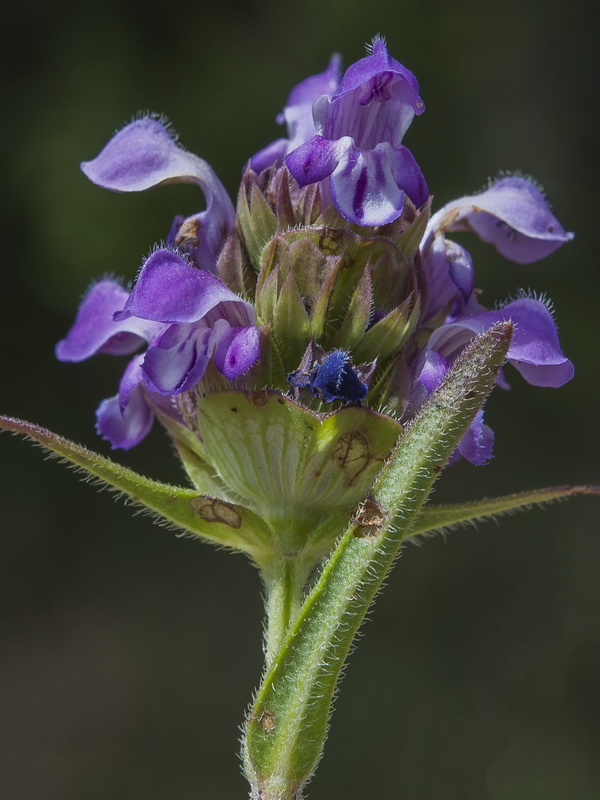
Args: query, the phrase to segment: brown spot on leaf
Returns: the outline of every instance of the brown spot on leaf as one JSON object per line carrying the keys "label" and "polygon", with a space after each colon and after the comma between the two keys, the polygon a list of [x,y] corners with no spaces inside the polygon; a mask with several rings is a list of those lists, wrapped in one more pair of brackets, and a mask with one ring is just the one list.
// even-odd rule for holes
{"label": "brown spot on leaf", "polygon": [[263,390],[264,391],[257,391],[249,393],[249,400],[255,407],[260,408],[264,408],[268,404],[269,396],[267,392]]}
{"label": "brown spot on leaf", "polygon": [[333,450],[331,458],[338,467],[343,470],[348,478],[348,484],[352,485],[372,461],[368,440],[363,434],[358,431],[347,431],[340,436],[337,441]]}
{"label": "brown spot on leaf", "polygon": [[208,522],[217,522],[228,526],[235,529],[240,529],[242,522],[241,516],[233,506],[217,498],[213,498],[205,495],[202,495],[189,499],[188,506],[203,519]]}
{"label": "brown spot on leaf", "polygon": [[344,468],[350,464],[355,464],[370,456],[368,442],[365,436],[358,431],[348,431],[340,436],[336,444],[332,454],[332,458],[340,468]]}
{"label": "brown spot on leaf", "polygon": [[274,730],[276,726],[275,715],[271,712],[265,710],[258,719],[258,723],[264,732],[268,733]]}

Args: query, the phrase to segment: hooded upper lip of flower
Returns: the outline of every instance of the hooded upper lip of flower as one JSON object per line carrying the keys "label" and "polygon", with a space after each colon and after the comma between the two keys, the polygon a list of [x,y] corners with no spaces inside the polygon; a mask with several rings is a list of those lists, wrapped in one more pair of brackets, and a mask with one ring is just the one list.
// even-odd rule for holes
{"label": "hooded upper lip of flower", "polygon": [[573,233],[568,233],[552,213],[542,193],[532,181],[524,176],[512,175],[497,179],[484,191],[474,195],[462,197],[450,202],[431,217],[420,250],[426,254],[434,238],[453,231],[473,231],[484,241],[491,244],[505,257],[518,263],[525,264],[544,258],[573,237]]}
{"label": "hooded upper lip of flower", "polygon": [[133,121],[114,135],[94,160],[81,163],[82,172],[96,185],[117,192],[127,192],[140,191],[168,183],[194,183],[201,188],[206,198],[207,205],[206,210],[189,218],[195,222],[195,235],[197,239],[194,250],[194,258],[201,269],[214,271],[218,255],[226,238],[231,231],[235,220],[235,209],[223,185],[207,162],[180,147],[168,126],[158,118],[150,116]]}
{"label": "hooded upper lip of flower", "polygon": [[399,147],[405,134],[415,115],[423,113],[425,106],[419,95],[419,86],[414,74],[389,55],[384,39],[377,38],[373,41],[371,53],[349,67],[339,85],[331,95],[318,98],[313,108],[316,132],[326,138],[337,139],[350,134],[358,148],[373,149],[379,142],[386,141],[393,147]]}
{"label": "hooded upper lip of flower", "polygon": [[260,355],[259,334],[254,307],[231,291],[216,276],[191,266],[177,253],[165,247],[153,252],[143,266],[135,286],[122,309],[113,316],[116,321],[125,323],[133,317],[163,323],[163,329],[149,346],[143,365],[147,384],[152,390],[165,395],[177,394],[191,389],[202,378],[211,357],[221,373],[232,380],[238,377],[257,361]]}
{"label": "hooded upper lip of flower", "polygon": [[[507,354],[508,360],[530,384],[547,387],[560,387],[571,379],[574,373],[573,364],[562,353],[555,324],[550,311],[542,301],[531,297],[522,297],[501,308],[462,316],[435,329],[431,335],[424,350],[418,356],[413,369],[414,373],[411,397],[412,413],[416,411],[440,383],[453,362],[469,341],[502,320],[512,320],[514,324],[514,334]],[[493,431],[483,423],[483,412],[479,411],[457,449],[458,453],[477,465],[483,464],[491,458],[493,445]]]}
{"label": "hooded upper lip of flower", "polygon": [[522,297],[497,310],[485,311],[460,317],[436,329],[429,339],[426,349],[438,352],[451,362],[469,340],[501,321],[511,319],[515,325],[514,335],[507,355],[508,360],[532,386],[561,387],[573,377],[574,369],[571,361],[562,353],[554,320],[550,311],[542,301],[532,297]]}

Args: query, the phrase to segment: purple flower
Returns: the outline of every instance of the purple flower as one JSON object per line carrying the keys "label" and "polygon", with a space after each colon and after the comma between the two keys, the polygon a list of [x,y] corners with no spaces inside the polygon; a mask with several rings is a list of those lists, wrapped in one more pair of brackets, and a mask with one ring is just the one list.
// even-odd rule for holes
{"label": "purple flower", "polygon": [[226,238],[233,227],[235,216],[234,207],[223,186],[212,169],[205,161],[181,148],[168,128],[156,118],[147,117],[130,123],[113,137],[94,160],[80,164],[83,172],[95,184],[110,190],[120,192],[140,191],[167,183],[196,183],[202,190],[206,198],[206,210],[184,220],[178,219],[184,232],[185,246],[201,269],[213,271],[220,251]]}
{"label": "purple flower", "polygon": [[[417,81],[412,73],[389,55],[384,41],[378,38],[373,41],[372,53],[349,67],[338,86],[333,92],[320,96],[313,105],[313,115],[316,134],[286,157],[286,165],[301,187],[330,179],[331,196],[338,211],[351,222],[366,226],[387,224],[402,214],[405,193],[417,207],[426,201],[428,194],[426,182],[412,154],[401,142],[414,116],[424,111]],[[328,182],[321,185],[327,193]]]}
{"label": "purple flower", "polygon": [[96,429],[99,435],[108,440],[114,449],[129,449],[141,442],[149,432],[152,426],[154,418],[153,410],[148,397],[148,390],[144,388],[144,380],[141,368],[144,356],[141,354],[134,357],[129,363],[120,381],[118,394],[101,402],[96,412]]}
{"label": "purple flower", "polygon": [[[471,339],[487,330],[498,322],[512,320],[515,326],[513,338],[508,351],[508,360],[531,385],[554,387],[560,387],[572,378],[574,371],[572,363],[562,353],[555,324],[550,312],[544,303],[534,298],[521,298],[500,309],[476,313],[460,317],[449,323],[441,326],[432,333],[414,368],[414,379],[410,403],[411,411],[416,411],[440,383],[453,362]],[[458,448],[459,453],[476,465],[485,463],[492,456],[493,432],[483,422],[483,415],[481,411],[474,420]]]}
{"label": "purple flower", "polygon": [[288,98],[283,111],[277,118],[278,124],[287,124],[288,138],[281,138],[273,142],[253,156],[250,162],[252,168],[255,172],[259,172],[283,160],[286,155],[311,138],[316,132],[312,112],[313,104],[319,96],[333,92],[339,84],[340,58],[336,53],[330,60],[328,67],[324,72],[308,77],[293,88]]}
{"label": "purple flower", "polygon": [[143,363],[146,384],[151,390],[164,395],[178,394],[194,387],[202,377],[211,358],[220,372],[231,380],[237,378],[258,360],[260,353],[259,334],[254,306],[237,296],[212,274],[192,267],[177,253],[165,248],[156,251],[145,262],[135,286],[122,311],[115,314],[115,321],[124,322],[135,317],[162,323],[162,331],[150,344]]}
{"label": "purple flower", "polygon": [[462,197],[447,204],[431,218],[423,241],[422,250],[426,256],[436,237],[452,231],[473,231],[484,241],[491,244],[506,258],[521,264],[530,263],[545,257],[572,238],[573,234],[566,231],[552,214],[542,193],[529,179],[518,176],[499,178],[485,191],[475,195]]}
{"label": "purple flower", "polygon": [[[414,411],[418,410],[441,383],[451,366],[451,361],[434,350],[426,350],[422,354],[419,364],[418,373],[412,388],[410,405]],[[491,428],[483,423],[483,413],[481,409],[476,415],[468,430],[460,441],[452,460],[462,456],[476,466],[482,465],[491,459],[493,452],[494,434]]]}
{"label": "purple flower", "polygon": [[570,360],[565,357],[561,350],[555,323],[552,315],[544,303],[537,299],[524,297],[508,304],[500,309],[482,312],[461,317],[436,329],[432,334],[427,344],[427,349],[436,351],[451,362],[471,339],[487,330],[497,322],[512,320],[515,325],[514,335],[508,353],[508,361],[518,370],[528,383],[538,386],[561,387],[573,377],[574,369]]}
{"label": "purple flower", "polygon": [[[62,361],[79,362],[99,353],[115,355],[131,355],[144,344],[153,340],[165,327],[162,323],[132,317],[118,321],[114,321],[114,314],[122,309],[130,294],[119,284],[111,280],[102,280],[94,285],[84,298],[73,325],[65,338],[56,345],[56,357]],[[140,442],[147,434],[152,426],[153,414],[147,390],[143,387],[141,367],[143,355],[138,355],[131,360],[120,382],[118,394],[102,402],[97,410],[97,431],[112,444],[113,448],[129,449]]]}

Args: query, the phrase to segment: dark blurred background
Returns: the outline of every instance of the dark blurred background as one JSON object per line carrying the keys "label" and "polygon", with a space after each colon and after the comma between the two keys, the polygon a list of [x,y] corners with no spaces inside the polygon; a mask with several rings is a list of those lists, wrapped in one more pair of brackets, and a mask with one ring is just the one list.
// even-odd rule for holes
{"label": "dark blurred background", "polygon": [[[111,272],[131,278],[154,241],[165,237],[174,214],[198,211],[202,197],[191,187],[168,187],[141,195],[112,195],[89,184],[78,170],[139,109],[162,111],[172,120],[185,146],[208,160],[234,195],[245,159],[280,134],[273,120],[295,82],[324,68],[332,51],[341,51],[346,65],[363,55],[363,43],[381,30],[392,53],[417,74],[427,108],[406,137],[439,204],[477,190],[500,169],[530,172],[546,187],[556,215],[577,238],[543,263],[517,267],[471,239],[484,301],[491,306],[523,286],[554,298],[564,350],[576,364],[576,378],[560,391],[529,387],[514,374],[511,393],[495,392],[486,415],[497,435],[496,459],[486,468],[459,464],[442,476],[435,499],[458,500],[558,483],[598,482],[598,338],[597,24],[586,0],[487,3],[309,0],[291,7],[272,0],[187,5],[106,1],[98,5],[21,1],[3,9],[0,56],[4,62],[1,333],[3,345],[0,407],[107,453],[109,447],[94,434],[94,408],[115,390],[123,363],[102,356],[78,366],[55,362],[52,349],[71,324],[81,294],[93,278]],[[247,796],[236,758],[238,725],[261,672],[261,602],[258,576],[245,560],[166,532],[88,485],[23,442],[4,435],[0,441],[1,499],[0,794],[10,800],[180,800]],[[312,800],[399,797],[408,800],[596,800],[600,795],[600,508],[596,498],[585,498],[406,549],[371,617],[343,684],[323,762],[308,794]],[[158,479],[183,480],[165,437],[158,428],[141,446],[117,459]]]}

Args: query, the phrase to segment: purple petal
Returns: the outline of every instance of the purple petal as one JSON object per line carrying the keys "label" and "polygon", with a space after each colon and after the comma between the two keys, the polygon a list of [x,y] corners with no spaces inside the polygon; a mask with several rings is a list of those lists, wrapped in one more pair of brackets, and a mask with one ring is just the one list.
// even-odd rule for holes
{"label": "purple petal", "polygon": [[141,191],[161,184],[185,182],[199,184],[206,197],[207,209],[198,216],[200,224],[198,264],[211,270],[224,240],[233,227],[235,216],[234,207],[223,185],[207,162],[181,148],[166,127],[156,119],[145,118],[130,123],[113,137],[95,159],[81,164],[82,170],[91,181],[104,188],[119,192]]}
{"label": "purple petal", "polygon": [[212,329],[197,325],[171,325],[149,348],[145,356],[142,368],[146,379],[146,384],[151,390],[164,395],[178,394],[193,388],[203,376],[210,358],[209,346]]}
{"label": "purple petal", "polygon": [[541,301],[530,298],[524,298],[513,302],[501,309],[458,318],[457,320],[434,331],[429,340],[427,348],[441,353],[445,358],[452,360],[470,339],[490,328],[494,323],[511,319],[515,324],[515,331],[508,353],[508,359],[531,385],[558,387],[569,381],[574,373],[573,365],[562,353],[555,324],[551,314],[547,308]]}
{"label": "purple petal", "polygon": [[419,89],[415,76],[397,61],[389,56],[384,42],[380,39],[373,42],[373,53],[349,67],[338,87],[331,95],[320,97],[312,107],[316,131],[327,139],[340,139],[344,136],[350,136],[361,150],[373,150],[380,142],[386,142],[395,148],[400,147],[402,140],[416,113],[421,114],[425,107],[418,93]]}
{"label": "purple petal", "polygon": [[220,336],[214,352],[214,362],[221,373],[230,380],[237,378],[253,365],[260,358],[260,336],[258,328],[254,326],[248,327],[232,327],[228,326],[227,330]]}
{"label": "purple petal", "polygon": [[96,412],[97,423],[96,428],[97,432],[111,443],[113,449],[123,449],[128,450],[140,442],[149,432],[153,423],[153,413],[145,398],[144,391],[141,385],[142,374],[140,369],[143,356],[136,356],[127,367],[119,385],[119,393],[115,396],[102,401]]}
{"label": "purple petal", "polygon": [[316,133],[313,117],[313,105],[320,96],[330,94],[338,87],[341,58],[335,53],[331,58],[327,68],[324,72],[309,77],[295,86],[290,93],[283,112],[283,117],[287,125],[289,139],[288,152],[299,146],[310,139]]}
{"label": "purple petal", "polygon": [[129,363],[124,372],[119,385],[118,395],[121,412],[124,413],[128,405],[133,392],[144,382],[144,376],[142,370],[142,366],[144,358],[144,354],[140,354],[135,356]]}
{"label": "purple petal", "polygon": [[288,139],[281,138],[273,142],[255,154],[250,160],[250,166],[257,174],[283,159],[288,151]]}
{"label": "purple petal", "polygon": [[449,312],[456,314],[457,310],[452,306],[457,303],[461,306],[471,296],[474,285],[474,271],[471,256],[464,248],[450,240],[440,235],[434,237],[430,247],[423,255],[423,262],[427,283],[427,304],[425,319],[432,317],[444,308],[448,308]]}
{"label": "purple petal", "polygon": [[[426,352],[421,360],[422,365],[414,382],[411,394],[411,406],[417,411],[441,383],[451,366],[451,362],[435,351],[431,350]],[[481,409],[476,415],[464,436],[461,440],[451,460],[455,461],[457,457],[461,455],[476,466],[486,463],[492,456],[494,436],[493,431],[488,426],[483,424],[483,413]]]}
{"label": "purple petal", "polygon": [[293,88],[288,98],[283,112],[278,117],[278,122],[287,124],[288,138],[276,140],[253,156],[251,160],[251,166],[254,171],[259,172],[283,159],[285,155],[309,140],[316,132],[313,117],[313,104],[320,95],[328,94],[336,88],[339,82],[340,57],[334,53],[327,68],[324,72],[309,77],[302,81]]}
{"label": "purple petal", "polygon": [[156,119],[148,117],[129,123],[111,139],[95,159],[81,164],[82,171],[93,183],[107,189],[120,192],[141,191],[165,183],[180,182],[197,183],[210,195],[222,195],[229,200],[224,188],[207,162],[181,148],[163,123]]}
{"label": "purple petal", "polygon": [[328,177],[335,169],[340,159],[340,150],[344,150],[344,146],[340,147],[337,142],[318,136],[314,136],[307,142],[289,154],[286,158],[286,164],[290,172],[301,188],[309,184],[321,181]]}
{"label": "purple petal", "polygon": [[429,224],[425,242],[436,232],[469,230],[476,233],[482,240],[491,244],[504,256],[518,263],[530,263],[546,256],[574,237],[572,233],[567,233],[550,211],[548,204],[539,189],[526,178],[514,176],[497,180],[488,190],[476,195],[463,197],[448,204],[435,214]]}
{"label": "purple petal", "polygon": [[420,207],[427,201],[429,194],[428,187],[422,172],[410,150],[403,145],[394,150],[394,174],[397,184],[408,196],[415,206]]}
{"label": "purple petal", "polygon": [[339,144],[344,144],[344,151],[337,167],[332,176],[332,193],[336,208],[350,222],[364,226],[384,225],[396,219],[402,212],[404,204],[404,192],[399,188],[395,177],[396,153],[388,143],[379,144],[374,150],[364,151],[358,149],[349,137],[344,137]]}
{"label": "purple petal", "polygon": [[463,457],[476,466],[482,465],[489,461],[493,455],[494,433],[491,428],[483,423],[483,411],[479,410],[470,426],[458,445],[458,450]]}
{"label": "purple petal", "polygon": [[149,432],[153,423],[153,413],[145,401],[141,389],[138,388],[132,395],[124,415],[120,410],[118,396],[112,397],[102,401],[96,412],[96,429],[99,434],[110,442],[113,449],[130,449],[139,443]]}
{"label": "purple petal", "polygon": [[435,351],[428,351],[422,368],[418,376],[418,380],[424,387],[428,395],[432,393],[440,384],[452,364],[439,353]]}
{"label": "purple petal", "polygon": [[73,325],[65,338],[56,345],[56,355],[59,360],[76,362],[84,360],[97,353],[106,353],[114,355],[131,354],[143,344],[156,336],[162,326],[157,323],[131,317],[117,321],[113,321],[113,315],[124,307],[129,297],[128,292],[119,284],[110,280],[104,280],[95,284],[84,298]]}
{"label": "purple petal", "polygon": [[204,317],[219,304],[223,304],[230,321],[235,324],[253,324],[256,316],[253,306],[240,298],[228,289],[223,282],[208,272],[189,266],[181,256],[169,249],[161,249],[154,252],[146,261],[141,271],[136,284],[125,306],[124,311],[115,315],[116,320],[126,319],[132,315],[166,323],[185,323],[196,322]]}
{"label": "purple petal", "polygon": [[339,79],[341,60],[339,54],[333,54],[326,69],[323,72],[310,76],[297,84],[291,91],[286,102],[286,108],[297,107],[303,105],[311,105],[321,94],[329,94],[335,90],[339,84]]}
{"label": "purple petal", "polygon": [[397,83],[402,84],[406,102],[411,104],[415,113],[419,114],[424,111],[424,105],[418,94],[419,86],[414,74],[396,60],[390,57],[384,40],[377,38],[373,40],[372,53],[366,57],[351,65],[344,75],[337,90],[332,94],[332,99],[336,99],[352,92],[360,91],[359,102],[364,105],[375,99],[381,101],[386,99],[386,95],[390,90],[390,84]]}
{"label": "purple petal", "polygon": [[[399,147],[415,115],[413,105],[406,97],[407,84],[400,82],[387,84],[383,81],[386,93],[384,98],[378,98],[366,103],[361,102],[362,90],[358,89],[354,92],[337,97],[323,96],[316,101],[313,107],[313,114],[316,131],[327,138],[336,140],[344,136],[351,136],[359,148],[366,150],[373,149],[381,142],[387,142],[395,148]],[[387,72],[386,77],[391,79],[391,74]]]}

